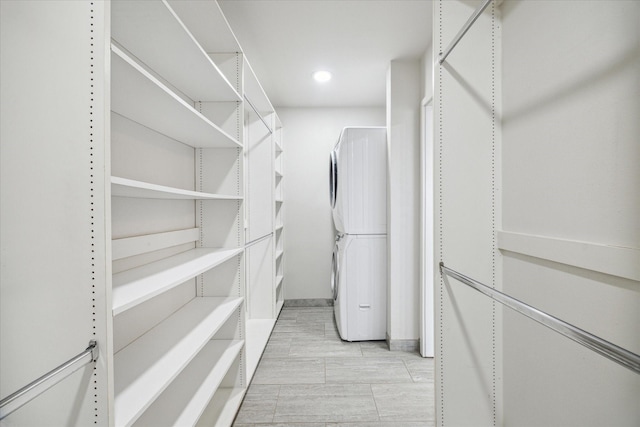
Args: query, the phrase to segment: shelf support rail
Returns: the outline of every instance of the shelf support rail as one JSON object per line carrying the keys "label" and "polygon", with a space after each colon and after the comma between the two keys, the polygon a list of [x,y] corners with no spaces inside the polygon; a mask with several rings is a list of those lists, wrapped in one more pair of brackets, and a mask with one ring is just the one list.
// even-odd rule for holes
{"label": "shelf support rail", "polygon": [[511,297],[484,284],[447,267],[441,261],[440,270],[442,277],[446,275],[455,279],[515,311],[551,329],[636,373],[640,375],[640,355],[634,353],[579,328],[560,319]]}
{"label": "shelf support rail", "polygon": [[475,11],[470,17],[443,53],[441,52],[438,59],[439,65],[443,63],[447,57],[471,27],[491,2],[493,0],[485,0]]}
{"label": "shelf support rail", "polygon": [[263,117],[254,105],[246,95],[247,94],[244,94],[244,98],[263,123],[271,135],[273,132],[271,128]]}
{"label": "shelf support rail", "polygon": [[36,397],[87,364],[95,362],[98,358],[99,353],[97,341],[92,340],[84,351],[12,394],[0,400],[0,421]]}

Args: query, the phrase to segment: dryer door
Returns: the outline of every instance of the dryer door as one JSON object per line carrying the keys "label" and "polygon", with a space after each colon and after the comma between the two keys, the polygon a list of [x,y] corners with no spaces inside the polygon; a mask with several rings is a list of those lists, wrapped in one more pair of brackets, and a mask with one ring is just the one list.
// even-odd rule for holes
{"label": "dryer door", "polygon": [[338,252],[339,250],[337,242],[334,247],[332,258],[331,282],[331,286],[333,297],[334,303],[336,300],[338,295],[339,283],[339,256]]}
{"label": "dryer door", "polygon": [[330,152],[330,167],[329,174],[330,196],[330,200],[331,208],[335,208],[336,204],[336,200],[338,187],[337,188],[338,183],[338,179],[337,158],[335,150]]}

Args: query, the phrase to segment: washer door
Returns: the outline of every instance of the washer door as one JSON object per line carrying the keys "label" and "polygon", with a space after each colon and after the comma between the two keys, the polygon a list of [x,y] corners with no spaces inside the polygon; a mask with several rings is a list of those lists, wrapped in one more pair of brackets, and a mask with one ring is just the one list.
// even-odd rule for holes
{"label": "washer door", "polygon": [[332,259],[331,282],[331,286],[333,297],[334,302],[337,300],[339,287],[339,259],[338,252],[339,250],[337,242],[333,252]]}

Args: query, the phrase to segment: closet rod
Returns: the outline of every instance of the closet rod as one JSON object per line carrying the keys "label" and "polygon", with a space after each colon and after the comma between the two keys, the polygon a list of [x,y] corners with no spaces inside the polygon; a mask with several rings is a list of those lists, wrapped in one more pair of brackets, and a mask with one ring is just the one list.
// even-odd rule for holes
{"label": "closet rod", "polygon": [[246,243],[245,246],[245,248],[247,248],[256,244],[257,243],[270,237],[273,235],[273,232],[270,232],[270,233]]}
{"label": "closet rod", "polygon": [[467,21],[447,48],[444,53],[440,52],[439,64],[443,63],[447,57],[470,28],[475,22],[486,8],[492,0],[485,0],[483,4],[480,5]]}
{"label": "closet rod", "polygon": [[17,391],[6,397],[0,401],[0,420],[4,418],[41,394],[88,363],[94,363],[98,358],[98,346],[97,342],[92,340],[87,348],[81,353],[59,366]]}
{"label": "closet rod", "polygon": [[265,126],[271,135],[273,133],[272,129],[270,127],[257,109],[247,96],[244,93],[244,98],[250,106],[258,116]]}
{"label": "closet rod", "polygon": [[637,374],[640,374],[640,356],[579,328],[560,319],[524,303],[460,273],[447,267],[441,261],[440,270],[442,276],[447,275],[469,286],[479,292],[523,315],[530,318],[539,323],[584,346],[601,355],[629,369]]}

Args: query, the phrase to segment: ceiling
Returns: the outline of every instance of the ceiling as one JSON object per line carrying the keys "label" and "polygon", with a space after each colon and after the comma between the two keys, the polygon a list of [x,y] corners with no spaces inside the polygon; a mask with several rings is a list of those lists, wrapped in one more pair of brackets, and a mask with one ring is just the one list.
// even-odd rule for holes
{"label": "ceiling", "polygon": [[[428,0],[218,0],[220,5],[268,96],[275,107],[336,107],[385,106],[386,75],[390,60],[397,59],[416,59],[421,57],[431,40],[432,26],[432,2]],[[312,78],[312,72],[323,68],[334,74],[330,83],[318,84]]]}

